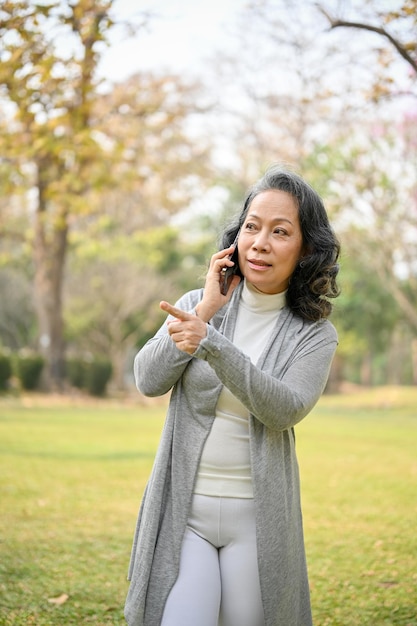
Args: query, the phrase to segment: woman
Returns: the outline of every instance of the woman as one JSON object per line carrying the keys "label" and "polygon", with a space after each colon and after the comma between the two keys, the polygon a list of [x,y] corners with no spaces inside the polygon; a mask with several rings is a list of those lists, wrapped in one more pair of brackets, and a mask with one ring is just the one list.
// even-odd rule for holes
{"label": "woman", "polygon": [[[324,390],[337,342],[336,330],[327,319],[332,309],[329,299],[338,296],[336,281],[339,247],[320,197],[300,176],[273,166],[249,192],[238,220],[224,233],[222,249],[212,256],[204,288],[186,293],[175,306],[163,301],[160,307],[170,315],[164,325],[143,348],[135,359],[135,375],[139,391],[153,397],[172,390],[168,413],[151,476],[141,506],[129,572],[130,586],[124,614],[130,626],[308,626],[312,623],[300,504],[300,489],[293,427],[310,412]],[[226,295],[221,294],[226,267],[236,268]],[[233,244],[237,234],[237,258],[232,261]]]}

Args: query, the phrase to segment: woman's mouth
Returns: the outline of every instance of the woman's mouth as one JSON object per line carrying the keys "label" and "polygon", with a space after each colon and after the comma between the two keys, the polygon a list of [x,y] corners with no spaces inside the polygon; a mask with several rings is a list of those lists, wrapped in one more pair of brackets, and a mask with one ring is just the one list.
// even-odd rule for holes
{"label": "woman's mouth", "polygon": [[248,264],[250,268],[259,271],[264,271],[270,268],[272,264],[269,264],[262,260],[258,259],[248,259]]}

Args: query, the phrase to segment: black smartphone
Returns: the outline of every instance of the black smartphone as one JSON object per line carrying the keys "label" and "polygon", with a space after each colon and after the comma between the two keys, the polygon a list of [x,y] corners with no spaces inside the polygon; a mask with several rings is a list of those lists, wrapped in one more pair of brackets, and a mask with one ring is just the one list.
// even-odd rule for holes
{"label": "black smartphone", "polygon": [[234,262],[234,265],[230,267],[226,267],[222,268],[221,272],[220,289],[222,295],[226,295],[229,289],[232,279],[238,268],[238,262],[237,264],[238,254],[237,243],[240,232],[239,230],[233,242],[234,250],[232,254],[227,257]]}

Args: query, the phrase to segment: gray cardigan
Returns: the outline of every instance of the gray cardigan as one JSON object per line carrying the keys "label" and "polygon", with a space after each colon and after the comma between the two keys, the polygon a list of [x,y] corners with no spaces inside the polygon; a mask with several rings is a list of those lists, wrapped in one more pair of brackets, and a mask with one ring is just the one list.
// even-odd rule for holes
{"label": "gray cardigan", "polygon": [[[337,343],[336,331],[329,321],[309,322],[294,315],[287,306],[282,311],[269,341],[256,366],[232,342],[242,284],[233,293],[230,303],[218,311],[209,324],[207,334],[193,355],[180,351],[168,335],[166,323],[136,356],[134,368],[138,389],[146,395],[157,396],[172,390],[168,411],[154,465],[141,505],[134,540],[128,578],[131,582],[125,606],[125,616],[129,626],[160,626],[165,602],[178,574],[181,546],[192,498],[195,478],[204,444],[213,423],[217,400],[223,384],[250,410],[250,447],[256,519],[259,571],[266,626],[311,626],[312,621],[303,534],[298,467],[295,450],[294,426],[309,413],[323,392]],[[191,313],[201,299],[203,290],[195,290],[184,295],[176,306]]]}

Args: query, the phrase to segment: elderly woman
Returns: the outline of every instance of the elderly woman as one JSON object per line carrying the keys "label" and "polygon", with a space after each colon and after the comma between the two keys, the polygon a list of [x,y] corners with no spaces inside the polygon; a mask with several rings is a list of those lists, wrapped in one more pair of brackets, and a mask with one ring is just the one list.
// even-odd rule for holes
{"label": "elderly woman", "polygon": [[162,300],[160,307],[169,314],[163,326],[135,358],[135,377],[140,392],[153,397],[172,390],[167,416],[153,470],[142,501],[132,553],[129,577],[131,582],[124,612],[129,626],[308,626],[312,623],[300,501],[299,475],[295,449],[294,426],[311,411],[324,390],[337,343],[337,332],[328,320],[332,307],[329,299],[338,296],[337,281],[339,246],[319,195],[297,174],[274,166],[250,189],[236,222],[223,234],[222,249],[212,256],[204,287],[185,294],[174,306]]}

